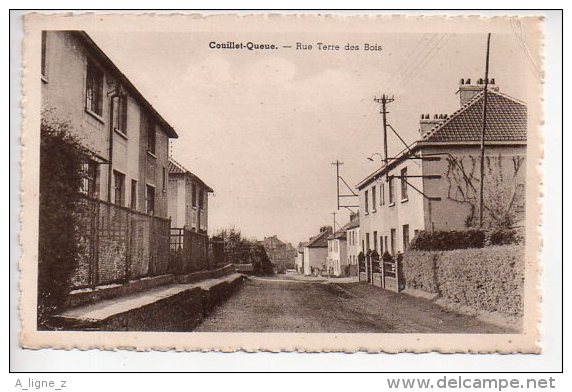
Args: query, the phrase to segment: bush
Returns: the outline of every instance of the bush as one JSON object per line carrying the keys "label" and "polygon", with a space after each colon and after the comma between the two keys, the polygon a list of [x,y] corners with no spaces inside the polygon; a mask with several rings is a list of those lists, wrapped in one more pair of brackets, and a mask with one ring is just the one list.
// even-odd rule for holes
{"label": "bush", "polygon": [[72,133],[68,124],[49,119],[43,113],[41,122],[39,196],[38,301],[38,328],[43,328],[49,316],[60,309],[63,305],[71,288],[71,277],[76,267],[80,251],[80,241],[77,230],[82,209],[80,190],[85,173],[82,168],[90,154]]}
{"label": "bush", "polygon": [[487,233],[486,244],[494,246],[495,245],[505,245],[521,243],[523,239],[519,237],[516,230],[512,229],[496,229]]}
{"label": "bush", "polygon": [[410,250],[447,250],[473,248],[482,248],[485,243],[485,233],[481,230],[469,230],[465,231],[440,231],[430,232],[422,231],[417,234],[410,244]]}
{"label": "bush", "polygon": [[404,254],[403,271],[407,286],[413,288],[436,294],[457,303],[486,311],[497,311],[505,314],[516,315],[522,315],[523,309],[524,263],[524,247],[519,245],[507,245],[503,246],[495,246],[479,249],[463,249],[448,251],[413,251],[409,250]]}

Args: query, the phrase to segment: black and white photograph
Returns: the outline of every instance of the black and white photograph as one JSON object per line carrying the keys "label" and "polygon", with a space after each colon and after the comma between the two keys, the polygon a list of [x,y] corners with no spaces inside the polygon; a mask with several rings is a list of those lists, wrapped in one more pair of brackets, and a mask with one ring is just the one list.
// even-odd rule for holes
{"label": "black and white photograph", "polygon": [[177,15],[26,15],[24,90],[26,97],[23,142],[25,149],[22,266],[23,346],[64,348],[119,347],[233,351],[240,348],[284,350],[495,352],[539,352],[540,196],[542,141],[542,17],[396,17]]}

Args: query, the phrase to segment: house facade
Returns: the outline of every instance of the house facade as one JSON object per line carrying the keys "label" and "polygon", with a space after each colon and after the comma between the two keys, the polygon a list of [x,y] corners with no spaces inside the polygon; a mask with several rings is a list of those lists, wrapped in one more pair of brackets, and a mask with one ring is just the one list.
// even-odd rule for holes
{"label": "house facade", "polygon": [[304,275],[317,275],[326,270],[327,269],[328,245],[328,238],[331,233],[332,235],[332,228],[329,226],[325,226],[320,229],[320,233],[312,238],[305,244],[303,257],[304,267]]}
{"label": "house facade", "polygon": [[147,214],[166,218],[168,214],[167,186],[168,182],[168,139],[177,137],[176,132],[86,33],[79,31],[43,31],[42,36],[41,77],[42,91],[42,117],[47,121],[55,121],[69,124],[71,130],[94,155],[93,159],[86,163],[87,176],[83,190],[89,197],[111,203]]}
{"label": "house facade", "polygon": [[[406,250],[410,242],[419,231],[448,230],[463,230],[477,225],[480,176],[480,144],[484,91],[484,84],[481,79],[475,84],[462,79],[459,88],[461,108],[450,115],[421,115],[419,140],[359,183],[360,215],[361,246],[364,251],[375,250],[380,254],[386,251],[393,255]],[[496,220],[506,219],[508,225],[517,226],[524,218],[524,197],[527,109],[524,103],[500,92],[493,79],[488,91],[484,194],[486,226]]]}
{"label": "house facade", "polygon": [[298,274],[304,274],[304,250],[306,243],[302,242],[300,242],[297,248],[297,253],[295,262],[296,264],[296,270]]}
{"label": "house facade", "polygon": [[345,228],[342,228],[328,237],[328,252],[327,261],[328,275],[332,275],[338,277],[345,276],[349,274],[347,270],[347,237]]}
{"label": "house facade", "polygon": [[360,220],[359,215],[357,212],[356,214],[352,214],[350,222],[346,225],[346,231],[347,259],[347,264],[349,267],[349,276],[357,276],[358,272],[358,259],[359,255],[362,251],[360,235]]}
{"label": "house facade", "polygon": [[208,195],[214,191],[202,180],[172,158],[169,158],[168,206],[168,214],[171,220],[171,228],[182,228],[201,233],[208,233]]}

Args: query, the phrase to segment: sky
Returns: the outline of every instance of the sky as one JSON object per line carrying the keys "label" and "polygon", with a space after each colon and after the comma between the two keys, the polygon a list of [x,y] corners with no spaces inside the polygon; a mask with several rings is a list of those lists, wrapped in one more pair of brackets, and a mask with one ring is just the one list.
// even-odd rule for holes
{"label": "sky", "polygon": [[[348,210],[336,210],[336,182],[334,160],[344,161],[340,175],[352,186],[378,168],[381,162],[378,156],[373,163],[366,158],[383,150],[381,115],[373,97],[386,93],[395,97],[389,108],[388,121],[409,144],[418,139],[420,113],[452,113],[459,107],[458,84],[460,78],[477,79],[484,76],[486,32],[369,33],[356,30],[340,33],[320,31],[319,26],[310,32],[282,32],[271,29],[266,32],[213,32],[87,31],[90,35],[148,100],[177,131],[179,138],[172,143],[172,156],[215,190],[209,197],[209,232],[234,225],[246,236],[260,239],[274,235],[295,245],[317,233],[320,226],[333,224],[332,211],[337,213],[337,223],[343,226],[349,219]],[[533,38],[515,28],[512,33],[493,34],[491,41],[490,74],[502,92],[526,102],[533,102],[533,92],[540,80],[539,59],[525,49]],[[209,42],[274,42],[280,49],[263,51],[210,49]],[[359,45],[360,51],[321,51],[316,47],[317,42],[339,44],[342,50],[346,44]],[[389,134],[389,156],[403,149],[401,142]],[[364,43],[381,45],[382,51],[363,51]],[[314,50],[295,50],[297,42],[312,45]]]}

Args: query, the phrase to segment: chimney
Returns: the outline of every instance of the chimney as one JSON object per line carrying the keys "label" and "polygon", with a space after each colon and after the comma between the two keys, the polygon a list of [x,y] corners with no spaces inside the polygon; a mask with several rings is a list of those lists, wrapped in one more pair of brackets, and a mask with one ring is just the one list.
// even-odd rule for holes
{"label": "chimney", "polygon": [[332,233],[332,227],[330,226],[322,226],[320,229],[320,233],[322,233],[327,232]]}
{"label": "chimney", "polygon": [[[465,79],[460,79],[459,92],[460,97],[460,101],[461,107],[468,103],[471,99],[481,92],[484,88],[484,78],[479,78],[476,83],[471,83],[471,78]],[[499,87],[495,85],[495,79],[490,77],[489,82],[489,90],[499,91]]]}
{"label": "chimney", "polygon": [[428,114],[421,114],[420,124],[420,128],[419,130],[421,138],[422,138],[430,131],[438,125],[446,120],[448,116],[447,114],[436,114],[432,117]]}
{"label": "chimney", "polygon": [[352,221],[358,218],[359,216],[359,211],[357,212],[350,213],[350,221]]}

